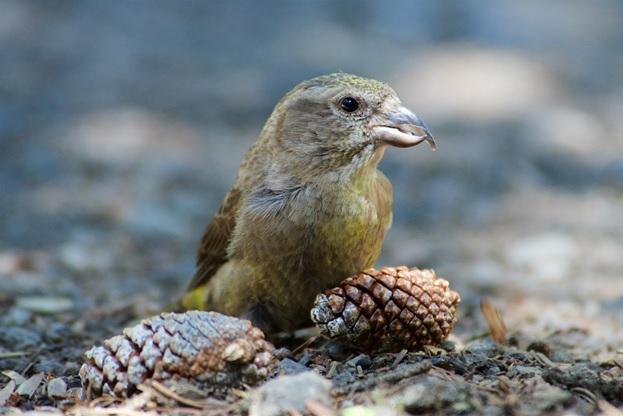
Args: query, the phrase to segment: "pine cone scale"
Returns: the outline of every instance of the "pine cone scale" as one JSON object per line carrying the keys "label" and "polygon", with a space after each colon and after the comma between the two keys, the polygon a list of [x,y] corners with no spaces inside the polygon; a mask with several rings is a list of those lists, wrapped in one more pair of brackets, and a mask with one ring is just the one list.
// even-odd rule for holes
{"label": "pine cone scale", "polygon": [[[333,295],[329,296],[329,304],[333,313],[341,313],[343,310],[345,306],[346,302],[343,296],[340,296]],[[349,297],[349,292],[353,292],[353,290],[347,290],[352,287],[350,287],[349,285],[346,290],[347,297]]]}

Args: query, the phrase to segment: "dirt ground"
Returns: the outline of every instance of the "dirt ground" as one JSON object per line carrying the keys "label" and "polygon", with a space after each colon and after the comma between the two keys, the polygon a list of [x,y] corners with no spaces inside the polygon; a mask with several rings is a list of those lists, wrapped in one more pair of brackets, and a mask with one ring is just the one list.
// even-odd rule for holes
{"label": "dirt ground", "polygon": [[[318,387],[307,413],[327,416],[334,407],[344,415],[441,414],[621,414],[623,405],[623,53],[623,8],[618,1],[491,2],[401,2],[391,10],[376,2],[302,3],[186,2],[184,7],[166,1],[134,2],[61,1],[54,5],[16,0],[0,4],[0,316],[0,413],[69,412],[76,414],[112,414],[104,406],[122,406],[121,413],[185,411],[190,414],[244,414],[261,406],[253,390],[237,390],[202,409],[165,397],[152,389],[127,402],[99,401],[99,408],[77,401],[83,351],[155,312],[180,294],[193,272],[194,254],[202,230],[235,177],[240,160],[278,98],[299,80],[338,69],[389,81],[408,106],[420,114],[435,133],[439,147],[435,154],[425,149],[389,149],[381,166],[394,185],[394,223],[378,264],[432,267],[462,294],[458,322],[450,341],[435,349],[404,354],[362,355],[319,340],[281,362],[277,372],[300,377],[312,370],[330,383],[314,378],[309,385]],[[478,306],[483,297],[489,298],[504,318],[510,336],[506,345],[493,344]],[[6,395],[25,383],[21,393]]]}

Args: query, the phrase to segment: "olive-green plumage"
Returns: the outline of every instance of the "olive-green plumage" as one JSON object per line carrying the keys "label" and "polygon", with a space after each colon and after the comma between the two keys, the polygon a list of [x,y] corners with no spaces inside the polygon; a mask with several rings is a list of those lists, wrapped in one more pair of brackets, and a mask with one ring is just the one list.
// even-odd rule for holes
{"label": "olive-green plumage", "polygon": [[241,165],[236,181],[204,234],[197,258],[197,271],[182,302],[183,308],[212,310],[231,315],[248,317],[266,330],[291,330],[309,322],[309,311],[316,294],[364,268],[373,266],[391,222],[392,185],[376,167],[387,144],[407,147],[432,138],[420,120],[402,106],[394,91],[388,86],[377,81],[341,73],[318,77],[299,84],[279,101],[256,142],[247,153]]}

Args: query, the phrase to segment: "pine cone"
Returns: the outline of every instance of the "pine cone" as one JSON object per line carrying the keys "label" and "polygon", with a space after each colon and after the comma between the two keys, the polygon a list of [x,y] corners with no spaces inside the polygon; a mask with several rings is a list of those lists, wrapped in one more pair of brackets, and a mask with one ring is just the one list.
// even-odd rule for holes
{"label": "pine cone", "polygon": [[123,335],[115,336],[105,341],[103,346],[93,347],[84,354],[86,362],[80,369],[80,376],[85,390],[95,395],[106,394],[127,397],[136,391],[136,386],[147,380],[187,382],[201,389],[210,389],[256,383],[267,377],[275,360],[273,355],[274,347],[264,339],[264,334],[248,321],[212,312],[190,311],[185,313],[166,313],[143,320],[140,324],[124,330]]}
{"label": "pine cone", "polygon": [[368,269],[352,277],[345,279],[338,287],[328,290],[317,296],[311,312],[311,317],[323,334],[331,338],[340,338],[360,349],[376,351],[398,351],[402,349],[418,349],[426,345],[436,345],[445,340],[451,331],[456,320],[456,307],[461,298],[458,293],[449,289],[448,281],[436,277],[433,270],[408,269],[405,265],[397,268],[385,267],[380,270]]}

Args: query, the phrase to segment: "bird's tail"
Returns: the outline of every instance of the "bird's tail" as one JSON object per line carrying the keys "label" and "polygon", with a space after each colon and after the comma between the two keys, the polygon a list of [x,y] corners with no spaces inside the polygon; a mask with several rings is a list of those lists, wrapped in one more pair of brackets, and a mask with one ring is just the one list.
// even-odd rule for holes
{"label": "bird's tail", "polygon": [[179,312],[187,310],[205,310],[206,304],[206,285],[200,285],[193,289],[188,291],[182,295],[179,299],[173,302],[169,306],[171,311],[175,312]]}

